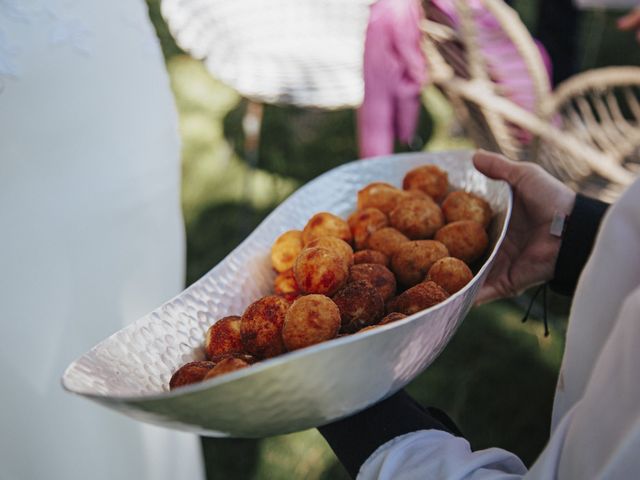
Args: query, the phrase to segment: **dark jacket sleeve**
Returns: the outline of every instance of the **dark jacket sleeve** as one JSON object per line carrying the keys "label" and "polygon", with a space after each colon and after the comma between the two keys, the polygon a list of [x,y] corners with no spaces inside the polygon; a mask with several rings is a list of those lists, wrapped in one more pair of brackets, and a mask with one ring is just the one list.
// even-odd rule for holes
{"label": "dark jacket sleeve", "polygon": [[549,284],[552,290],[563,295],[573,295],[579,277],[591,253],[601,221],[609,205],[601,201],[577,194],[574,208],[567,220],[558,257],[555,268],[554,277]]}
{"label": "dark jacket sleeve", "polygon": [[377,404],[349,417],[318,428],[320,432],[351,476],[355,478],[361,466],[366,460],[377,448],[396,437],[411,432],[428,429],[436,429],[446,431],[458,436],[462,436],[455,424],[444,412],[434,408],[424,408],[409,396],[406,391],[402,390]]}

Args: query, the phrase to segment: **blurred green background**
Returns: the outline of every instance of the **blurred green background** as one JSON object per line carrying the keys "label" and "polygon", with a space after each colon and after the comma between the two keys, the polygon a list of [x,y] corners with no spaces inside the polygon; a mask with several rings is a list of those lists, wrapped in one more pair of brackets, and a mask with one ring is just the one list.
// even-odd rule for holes
{"label": "blurred green background", "polygon": [[[265,105],[259,154],[254,166],[243,158],[241,120],[247,103],[235,92],[212,77],[200,62],[192,59],[175,45],[161,16],[159,0],[148,0],[150,15],[161,42],[179,114],[183,145],[182,200],[187,236],[187,282],[192,283],[209,270],[249,234],[268,213],[298,187],[328,169],[357,158],[355,138],[355,111],[349,110],[331,112]],[[548,439],[551,405],[563,346],[569,300],[550,296],[551,337],[544,338],[540,305],[534,305],[532,320],[522,324],[523,310],[531,296],[529,292],[520,298],[473,309],[441,357],[409,386],[409,391],[422,403],[440,407],[452,416],[476,450],[494,445],[516,452],[528,465],[534,461]],[[349,478],[315,429],[303,432],[258,440],[202,439],[208,479],[338,479]],[[616,12],[590,12],[581,16],[579,62],[582,69],[613,64],[640,64],[640,49],[620,48],[633,43],[632,35],[615,31]],[[427,151],[472,147],[455,123],[446,100],[431,87],[424,92],[419,132]],[[530,28],[535,28],[537,1],[517,0],[514,5]]]}

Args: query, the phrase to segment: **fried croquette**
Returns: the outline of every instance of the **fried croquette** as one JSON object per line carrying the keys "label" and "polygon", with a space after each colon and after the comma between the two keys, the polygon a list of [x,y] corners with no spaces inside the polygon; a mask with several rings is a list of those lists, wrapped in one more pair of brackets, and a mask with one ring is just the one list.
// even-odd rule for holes
{"label": "fried croquette", "polygon": [[444,225],[444,216],[439,206],[430,198],[425,196],[425,198],[408,198],[398,203],[396,207],[389,215],[389,220],[391,225],[410,239],[414,240],[431,238],[436,231]]}
{"label": "fried croquette", "polygon": [[398,312],[408,316],[446,300],[450,296],[447,292],[434,282],[430,281],[426,281],[418,284],[408,289],[390,301],[387,305],[387,310],[389,313]]}
{"label": "fried croquette", "polygon": [[451,295],[462,289],[468,283],[472,280],[473,274],[469,267],[460,259],[452,257],[444,257],[434,263],[428,272],[426,279],[433,281],[439,285]]}
{"label": "fried croquette", "polygon": [[242,340],[245,351],[259,359],[273,357],[286,351],[282,338],[282,329],[286,312],[290,306],[290,302],[282,297],[271,295],[262,298],[253,303],[246,309],[241,318],[241,332]]}
{"label": "fried croquette", "polygon": [[339,254],[342,258],[348,269],[354,264],[354,255],[352,247],[346,242],[340,238],[328,236],[324,236],[316,238],[309,243],[305,248],[312,248],[316,247],[325,248]]}
{"label": "fried croquette", "polygon": [[305,293],[316,293],[330,296],[345,284],[348,277],[349,270],[340,254],[325,248],[315,247],[311,248],[305,248],[298,257],[294,266],[294,275],[299,288]]}
{"label": "fried croquette", "polygon": [[393,312],[388,314],[377,324],[380,325],[384,325],[395,322],[402,319],[407,317],[408,316],[404,314],[399,312]]}
{"label": "fried croquette", "polygon": [[298,286],[292,269],[291,269],[278,274],[274,280],[274,293],[283,297],[290,301],[292,301],[302,294],[301,290]]}
{"label": "fried croquette", "polygon": [[401,244],[391,259],[391,269],[395,274],[398,282],[406,287],[410,287],[423,281],[432,265],[438,260],[449,255],[447,248],[443,243],[433,240],[416,240]]}
{"label": "fried croquette", "polygon": [[170,380],[169,384],[170,390],[187,385],[200,382],[211,369],[215,367],[216,363],[211,361],[193,361],[182,366],[177,370],[175,371]]}
{"label": "fried croquette", "polygon": [[375,250],[366,249],[358,251],[354,255],[354,264],[363,264],[370,263],[383,265],[387,267],[389,266],[389,257],[383,253]]}
{"label": "fried croquette", "polygon": [[404,192],[401,190],[387,183],[381,182],[376,182],[368,185],[362,189],[357,193],[357,207],[359,211],[370,207],[377,208],[385,214],[390,213],[395,207],[400,200],[404,198]]}
{"label": "fried croquette", "polygon": [[302,241],[304,246],[307,246],[310,242],[316,238],[324,236],[331,236],[339,238],[350,244],[352,241],[352,236],[350,228],[346,221],[336,215],[326,212],[320,212],[311,217],[305,226],[302,232]]}
{"label": "fried croquette", "polygon": [[287,312],[282,333],[284,344],[288,350],[296,350],[334,338],[338,333],[341,324],[339,308],[328,296],[312,294],[300,298],[295,301]]}
{"label": "fried croquette", "polygon": [[442,204],[442,209],[447,223],[463,220],[472,220],[478,222],[486,229],[492,219],[492,211],[488,202],[476,195],[463,191],[455,191],[448,194]]}
{"label": "fried croquette", "polygon": [[302,240],[302,232],[298,230],[291,230],[284,233],[278,237],[272,246],[271,251],[271,260],[273,268],[278,272],[282,272],[292,268],[295,260],[303,247]]}
{"label": "fried croquette", "polygon": [[395,294],[396,290],[396,279],[392,272],[384,265],[376,264],[356,264],[351,268],[349,276],[348,282],[355,282],[359,280],[363,280],[367,282],[379,292],[385,302]]}
{"label": "fried croquette", "polygon": [[406,242],[410,241],[410,239],[396,229],[391,227],[386,227],[372,233],[369,237],[367,243],[367,247],[370,249],[382,252],[389,257],[391,257],[400,245]]}
{"label": "fried croquette", "polygon": [[341,318],[341,331],[353,333],[368,325],[375,324],[384,314],[384,301],[381,293],[367,281],[363,280],[360,280],[348,283],[337,292],[332,298],[339,309]]}
{"label": "fried croquette", "polygon": [[208,371],[204,378],[206,380],[234,371],[248,367],[251,364],[240,358],[236,357],[228,357],[223,359],[218,363],[212,369]]}
{"label": "fried croquette", "polygon": [[351,230],[356,250],[365,249],[367,240],[370,234],[389,225],[389,221],[386,214],[377,208],[369,207],[355,212],[348,217],[348,224]]}
{"label": "fried croquette", "polygon": [[408,172],[403,179],[403,189],[408,190],[417,189],[429,195],[435,202],[440,202],[446,195],[448,188],[448,174],[435,165],[424,165]]}
{"label": "fried croquette", "polygon": [[210,326],[205,335],[205,353],[209,359],[215,361],[224,355],[235,354],[239,354],[244,352],[240,328],[241,316],[226,316]]}
{"label": "fried croquette", "polygon": [[447,247],[450,256],[460,259],[469,265],[482,256],[488,245],[488,237],[486,232],[482,225],[477,222],[468,220],[462,220],[447,224],[436,232],[434,239],[441,242]]}

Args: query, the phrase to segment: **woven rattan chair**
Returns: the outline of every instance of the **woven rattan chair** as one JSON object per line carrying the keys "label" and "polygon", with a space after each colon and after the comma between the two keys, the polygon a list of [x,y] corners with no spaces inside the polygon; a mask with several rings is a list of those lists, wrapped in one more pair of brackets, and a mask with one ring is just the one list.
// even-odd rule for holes
{"label": "woven rattan chair", "polygon": [[[502,153],[512,158],[537,162],[559,178],[581,191],[611,201],[640,171],[640,67],[616,67],[593,70],[574,76],[552,90],[540,51],[516,13],[501,0],[455,0],[454,17],[439,7],[437,1],[425,4],[427,18],[424,23],[424,48],[432,81],[440,88],[452,103],[456,116],[478,147]],[[502,42],[510,47],[495,59],[482,49],[488,42]],[[488,14],[497,28],[483,28]],[[517,93],[519,83],[526,95],[520,99]],[[501,83],[499,75],[510,77]]]}

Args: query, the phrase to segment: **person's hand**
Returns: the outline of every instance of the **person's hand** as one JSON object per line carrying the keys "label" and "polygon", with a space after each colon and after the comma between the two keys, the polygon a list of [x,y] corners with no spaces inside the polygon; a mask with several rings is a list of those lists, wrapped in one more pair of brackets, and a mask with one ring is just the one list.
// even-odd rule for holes
{"label": "person's hand", "polygon": [[617,25],[619,29],[624,31],[635,30],[636,34],[636,39],[640,44],[640,8],[636,8],[624,16],[619,18],[617,22]]}
{"label": "person's hand", "polygon": [[478,304],[497,299],[515,296],[529,287],[546,282],[552,278],[560,246],[560,238],[550,234],[550,226],[556,211],[562,215],[570,215],[575,201],[575,193],[569,188],[546,172],[538,165],[526,162],[513,162],[500,155],[478,150],[473,159],[475,167],[482,173],[490,178],[504,180],[512,186],[514,198],[513,210],[507,234],[503,243],[496,256],[493,267],[480,291],[476,301]]}

